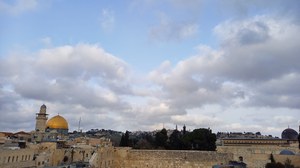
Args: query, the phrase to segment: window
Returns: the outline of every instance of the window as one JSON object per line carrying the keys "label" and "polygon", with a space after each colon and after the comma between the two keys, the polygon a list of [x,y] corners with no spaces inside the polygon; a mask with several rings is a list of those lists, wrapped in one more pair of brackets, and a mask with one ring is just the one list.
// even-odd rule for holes
{"label": "window", "polygon": [[239,161],[242,162],[243,162],[243,157],[241,156],[239,156]]}
{"label": "window", "polygon": [[14,155],[12,158],[12,162],[14,162]]}
{"label": "window", "polygon": [[10,155],[8,158],[8,162],[7,163],[11,162],[10,161]]}
{"label": "window", "polygon": [[16,156],[16,162],[18,162],[18,156]]}

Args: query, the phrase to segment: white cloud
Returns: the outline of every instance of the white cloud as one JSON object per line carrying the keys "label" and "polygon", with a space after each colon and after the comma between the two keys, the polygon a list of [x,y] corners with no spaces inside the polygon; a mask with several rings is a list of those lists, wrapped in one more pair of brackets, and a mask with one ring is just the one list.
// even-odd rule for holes
{"label": "white cloud", "polygon": [[[300,26],[292,23],[289,19],[283,20],[275,20],[266,16],[262,16],[240,21],[227,21],[216,26],[215,31],[220,38],[221,46],[219,50],[212,49],[208,46],[199,46],[199,53],[194,56],[181,61],[172,67],[168,62],[162,63],[160,67],[149,73],[150,78],[162,91],[171,109],[175,109],[182,112],[177,115],[172,113],[172,121],[184,121],[193,124],[206,123],[205,120],[195,119],[195,116],[200,116],[208,121],[213,120],[206,114],[198,112],[194,117],[185,112],[190,109],[203,107],[212,104],[220,104],[225,110],[228,115],[217,113],[227,121],[225,129],[232,130],[243,130],[247,131],[256,130],[261,130],[269,125],[268,131],[273,132],[280,130],[281,121],[278,119],[269,119],[268,124],[265,123],[270,115],[275,114],[274,109],[282,108],[293,117],[295,114],[292,109],[299,109],[299,98],[297,85],[299,82],[300,65],[296,63],[300,61],[298,56],[300,44],[299,38],[295,38],[295,34],[300,31]],[[243,110],[251,107],[258,107],[255,110],[267,108],[271,109],[262,111],[258,118],[254,116],[245,117]],[[234,108],[240,109],[232,113],[226,110]],[[292,121],[294,126],[296,121],[293,121],[282,118],[287,123]],[[222,129],[219,125],[217,129]]]}
{"label": "white cloud", "polygon": [[160,21],[159,25],[155,26],[153,26],[150,30],[149,35],[151,39],[158,41],[180,41],[191,38],[195,37],[198,33],[199,25],[193,22],[185,22],[187,21],[180,22],[176,21],[171,21],[165,14],[161,14],[160,17]]}
{"label": "white cloud", "polygon": [[200,114],[192,115],[189,114],[185,115],[177,115],[171,116],[172,123],[173,122],[177,124],[184,125],[184,124],[189,126],[190,127],[197,128],[206,127],[210,127],[222,124],[223,122],[221,119],[214,117],[206,115]]}
{"label": "white cloud", "polygon": [[[105,128],[139,130],[148,130],[154,128],[162,128],[162,125],[183,124],[192,127],[212,127],[216,130],[229,131],[255,131],[265,130],[272,133],[279,132],[286,123],[292,122],[296,125],[292,119],[298,117],[299,101],[298,88],[300,69],[299,63],[300,41],[297,35],[300,30],[299,24],[295,24],[289,19],[276,19],[266,16],[259,16],[243,20],[230,20],[217,25],[214,31],[220,41],[220,47],[216,49],[203,45],[197,46],[198,52],[194,55],[173,64],[169,60],[162,62],[160,66],[142,77],[142,80],[133,81],[131,77],[133,72],[126,62],[109,53],[97,45],[86,44],[68,45],[42,49],[34,53],[19,53],[0,58],[0,99],[1,119],[2,126],[9,124],[6,120],[20,122],[19,118],[9,119],[16,115],[25,116],[24,112],[33,114],[24,118],[24,125],[20,124],[11,127],[15,129],[19,126],[29,129],[33,129],[34,114],[42,103],[46,103],[51,114],[59,112],[69,120],[73,129],[78,124],[78,116],[83,116],[83,128]],[[150,35],[153,39],[167,41],[179,41],[194,37],[198,32],[198,24],[191,22],[178,22],[163,16],[161,16],[159,25],[151,28]],[[115,23],[114,12],[109,10],[102,10],[103,28],[107,30],[113,28]],[[215,110],[211,110],[215,104],[222,108]],[[51,43],[51,38],[44,38],[45,43]],[[283,111],[287,117],[282,116]]]}

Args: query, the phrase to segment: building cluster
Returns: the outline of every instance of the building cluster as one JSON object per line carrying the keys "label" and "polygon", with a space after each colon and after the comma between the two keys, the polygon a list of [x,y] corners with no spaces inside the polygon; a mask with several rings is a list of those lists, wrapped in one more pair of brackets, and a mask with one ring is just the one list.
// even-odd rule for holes
{"label": "building cluster", "polygon": [[[122,136],[121,132],[110,130],[103,130],[93,129],[84,133],[80,131],[75,131],[69,134],[69,127],[68,122],[63,116],[57,115],[49,119],[46,106],[42,105],[39,112],[36,115],[36,121],[35,130],[29,133],[23,132],[12,133],[6,132],[0,132],[0,168],[52,168],[56,167],[63,168],[87,167],[102,168],[126,168],[145,167],[160,168],[183,167],[189,168],[204,167],[221,167],[225,165],[240,167],[263,167],[270,162],[270,155],[272,155],[276,161],[284,163],[287,160],[296,167],[300,167],[300,147],[299,145],[300,137],[298,132],[290,128],[283,130],[281,138],[261,135],[259,132],[255,133],[247,132],[242,133],[240,132],[217,133],[217,147],[216,151],[190,151],[168,150],[136,150],[126,147],[117,147],[116,143],[111,140]],[[145,132],[133,132],[131,136],[141,136]],[[186,131],[185,125],[181,133]],[[172,130],[167,133],[171,134]],[[152,132],[153,135],[157,132]]]}

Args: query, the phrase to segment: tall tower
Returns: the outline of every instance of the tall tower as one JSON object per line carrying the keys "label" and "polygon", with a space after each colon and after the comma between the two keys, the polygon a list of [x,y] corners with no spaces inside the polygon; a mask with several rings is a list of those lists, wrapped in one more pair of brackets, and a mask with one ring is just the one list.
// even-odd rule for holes
{"label": "tall tower", "polygon": [[47,115],[49,114],[46,114],[46,108],[47,108],[45,104],[44,104],[40,107],[40,111],[39,113],[35,113],[37,114],[36,119],[36,127],[35,131],[37,132],[44,133],[46,128],[46,123],[48,118]]}

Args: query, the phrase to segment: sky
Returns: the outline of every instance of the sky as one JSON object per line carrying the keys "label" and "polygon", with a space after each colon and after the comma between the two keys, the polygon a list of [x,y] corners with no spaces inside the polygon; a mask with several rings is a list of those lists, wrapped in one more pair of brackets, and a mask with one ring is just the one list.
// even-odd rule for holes
{"label": "sky", "polygon": [[110,129],[122,131],[147,131],[165,128],[173,130],[177,124],[180,129],[185,124],[188,130],[199,128],[210,128],[215,132],[260,132],[264,135],[280,136],[282,131],[288,127],[298,130],[300,123],[300,35],[300,1],[296,0],[132,0],[101,1],[95,0],[86,1],[76,0],[71,1],[63,0],[0,0],[0,131],[35,130],[35,117],[41,105],[45,104],[50,118],[58,114],[64,117],[69,123],[69,131],[78,130],[79,119],[83,130],[98,129]]}

